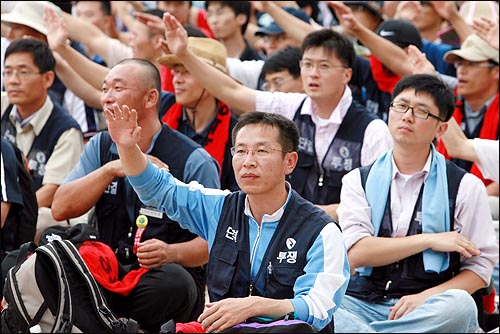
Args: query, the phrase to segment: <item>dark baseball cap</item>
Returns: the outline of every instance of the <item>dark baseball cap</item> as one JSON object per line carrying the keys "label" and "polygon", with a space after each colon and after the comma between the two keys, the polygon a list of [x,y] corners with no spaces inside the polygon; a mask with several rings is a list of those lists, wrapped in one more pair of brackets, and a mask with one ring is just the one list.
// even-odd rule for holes
{"label": "dark baseball cap", "polygon": [[[255,36],[276,35],[284,33],[283,29],[273,20],[266,25],[261,27],[255,32]],[[283,7],[284,10],[303,21],[309,24],[310,18],[306,13],[306,12],[300,9],[292,7]]]}
{"label": "dark baseball cap", "polygon": [[422,38],[420,33],[418,29],[411,22],[404,20],[398,20],[394,19],[383,21],[377,28],[376,33],[380,36],[392,42],[402,48],[404,48],[410,45],[415,45],[418,49],[422,50]]}
{"label": "dark baseball cap", "polygon": [[383,1],[343,1],[343,5],[344,4],[348,6],[352,6],[356,5],[361,6],[365,8],[371,13],[376,16],[377,16],[382,19],[384,19],[384,18],[382,14]]}

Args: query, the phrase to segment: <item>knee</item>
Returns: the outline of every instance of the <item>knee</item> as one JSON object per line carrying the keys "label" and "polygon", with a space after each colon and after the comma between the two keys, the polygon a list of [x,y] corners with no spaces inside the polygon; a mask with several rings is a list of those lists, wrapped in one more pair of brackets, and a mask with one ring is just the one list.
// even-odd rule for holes
{"label": "knee", "polygon": [[466,323],[473,323],[477,321],[477,307],[475,302],[471,295],[467,291],[460,289],[450,289],[443,293],[446,295],[448,305],[454,305],[453,309],[454,317],[457,321],[462,321]]}
{"label": "knee", "polygon": [[196,285],[193,278],[184,268],[179,265],[175,264],[169,264],[160,268],[162,271],[161,275],[163,279],[156,281],[157,288],[156,292],[158,295],[171,296],[186,297],[184,298],[192,297],[196,290]]}

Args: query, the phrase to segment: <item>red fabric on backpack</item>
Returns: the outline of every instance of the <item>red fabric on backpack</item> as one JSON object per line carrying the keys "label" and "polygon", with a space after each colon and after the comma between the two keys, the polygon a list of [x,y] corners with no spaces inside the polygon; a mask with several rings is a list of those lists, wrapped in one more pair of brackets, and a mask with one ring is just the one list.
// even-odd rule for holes
{"label": "red fabric on backpack", "polygon": [[120,294],[126,296],[137,284],[142,275],[146,273],[149,269],[142,268],[128,272],[120,281],[118,278],[118,262],[115,254],[109,246],[99,241],[85,241],[78,249],[79,252],[95,279],[106,289]]}
{"label": "red fabric on backpack", "polygon": [[176,323],[176,333],[204,333],[206,332],[202,327],[201,323],[194,321],[187,323]]}

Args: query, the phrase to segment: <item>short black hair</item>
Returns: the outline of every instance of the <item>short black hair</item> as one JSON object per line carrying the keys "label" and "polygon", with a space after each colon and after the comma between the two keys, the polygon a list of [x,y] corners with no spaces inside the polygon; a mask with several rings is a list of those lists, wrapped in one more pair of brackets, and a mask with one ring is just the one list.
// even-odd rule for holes
{"label": "short black hair", "polygon": [[248,125],[257,124],[263,124],[279,128],[279,133],[278,140],[282,146],[283,154],[290,152],[295,152],[298,150],[299,136],[299,131],[295,123],[291,120],[279,114],[260,112],[248,112],[241,115],[232,131],[232,142],[234,146],[237,135],[242,128]]}
{"label": "short black hair", "polygon": [[261,71],[263,78],[267,74],[279,72],[287,70],[294,78],[300,77],[300,61],[302,56],[301,47],[289,46],[284,49],[280,50],[267,59],[266,59]]}
{"label": "short black hair", "polygon": [[190,37],[208,37],[204,32],[197,27],[191,24],[186,24],[184,27],[187,32],[187,35]]}
{"label": "short black hair", "polygon": [[453,91],[441,79],[434,75],[422,74],[416,74],[414,75],[410,75],[403,78],[397,83],[393,90],[392,95],[393,100],[405,90],[414,90],[416,94],[424,94],[432,98],[439,110],[439,116],[442,121],[447,121],[452,117],[455,107],[455,97]]}
{"label": "short black hair", "polygon": [[351,69],[356,56],[352,41],[345,35],[330,29],[322,29],[310,33],[306,36],[302,44],[302,54],[311,48],[320,47],[324,48],[327,53],[336,55],[344,66]]}
{"label": "short black hair", "polygon": [[53,54],[47,43],[41,40],[33,38],[23,38],[12,41],[6,49],[4,59],[7,59],[11,55],[15,53],[31,53],[34,63],[38,68],[41,74],[50,71],[54,71],[56,62]]}
{"label": "short black hair", "polygon": [[236,16],[240,14],[246,15],[246,20],[245,24],[241,27],[241,34],[245,34],[250,19],[251,13],[251,5],[249,1],[205,1],[205,9],[207,10],[211,3],[220,3],[223,7],[227,7],[231,8],[235,15]]}
{"label": "short black hair", "polygon": [[[112,14],[111,5],[111,1],[97,1],[100,3],[102,12],[106,15],[108,15],[108,16]],[[75,1],[75,5],[76,4],[82,1]],[[57,4],[57,2],[55,2],[53,3]]]}
{"label": "short black hair", "polygon": [[[143,72],[144,82],[149,84],[149,87],[143,87],[146,89],[154,88],[161,94],[161,80],[160,73],[157,67],[151,62],[147,60],[139,58],[125,58],[120,61],[115,65],[113,67],[120,65],[127,64],[131,64],[129,63],[140,65],[144,70]],[[157,107],[159,108],[159,102]]]}

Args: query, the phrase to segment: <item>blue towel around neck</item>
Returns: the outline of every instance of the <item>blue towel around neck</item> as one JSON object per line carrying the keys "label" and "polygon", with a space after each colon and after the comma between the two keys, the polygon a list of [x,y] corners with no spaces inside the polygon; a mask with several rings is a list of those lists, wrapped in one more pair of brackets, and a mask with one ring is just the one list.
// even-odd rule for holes
{"label": "blue towel around neck", "polygon": [[[431,164],[429,174],[424,182],[424,187],[422,201],[422,233],[439,233],[449,231],[450,223],[447,175],[445,158],[435,150],[435,146],[431,144],[432,154]],[[374,229],[374,236],[378,235],[392,181],[392,163],[393,151],[391,150],[374,162],[367,179],[365,190],[367,200],[371,208],[372,222]],[[427,272],[439,273],[447,269],[449,265],[449,253],[438,252],[428,249],[423,252],[423,260],[426,273]],[[370,276],[372,271],[372,267],[360,267],[355,270],[363,276]]]}

